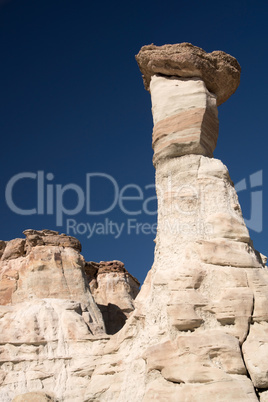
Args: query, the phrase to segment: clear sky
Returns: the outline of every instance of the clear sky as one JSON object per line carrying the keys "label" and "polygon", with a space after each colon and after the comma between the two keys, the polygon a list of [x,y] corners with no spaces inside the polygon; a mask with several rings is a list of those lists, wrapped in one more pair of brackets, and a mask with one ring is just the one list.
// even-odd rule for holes
{"label": "clear sky", "polygon": [[[143,45],[189,42],[208,51],[222,50],[236,57],[242,67],[241,82],[237,91],[226,103],[219,107],[220,130],[218,143],[214,156],[225,163],[235,184],[241,181],[238,193],[244,215],[248,222],[255,247],[264,254],[268,254],[267,236],[268,232],[267,199],[268,195],[267,136],[267,101],[268,75],[266,71],[268,63],[267,40],[268,3],[264,1],[134,1],[94,2],[87,0],[1,0],[0,5],[0,35],[1,57],[0,93],[1,109],[0,129],[1,135],[0,239],[7,240],[23,236],[22,231],[28,228],[41,229],[46,228],[74,235],[74,229],[81,232],[75,236],[81,241],[85,259],[94,261],[118,259],[124,262],[128,270],[142,282],[153,261],[154,233],[139,233],[134,229],[124,227],[120,236],[111,223],[123,224],[132,219],[132,223],[148,223],[151,230],[157,216],[146,213],[155,211],[152,187],[144,187],[154,183],[151,141],[152,124],[150,96],[144,89],[140,72],[134,57]],[[12,190],[12,200],[19,209],[28,210],[29,215],[21,215],[11,210],[5,198],[5,191],[8,184]],[[123,205],[128,211],[142,214],[124,213],[118,199],[113,207],[117,188],[122,196],[138,196],[144,200],[123,201]],[[60,214],[61,197],[66,211],[77,208],[71,215]],[[252,216],[251,208],[262,220],[263,228]],[[258,176],[257,181],[249,176],[261,170],[264,177]],[[90,213],[110,209],[107,213],[94,215]],[[101,224],[106,226],[106,234],[102,233]],[[133,183],[136,188],[124,188]],[[83,194],[87,205],[83,206]],[[264,200],[262,207],[259,196]]]}

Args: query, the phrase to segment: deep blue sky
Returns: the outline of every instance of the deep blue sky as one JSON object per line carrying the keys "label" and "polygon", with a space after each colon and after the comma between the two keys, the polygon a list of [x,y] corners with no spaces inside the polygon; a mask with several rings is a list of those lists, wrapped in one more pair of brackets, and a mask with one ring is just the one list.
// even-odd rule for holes
{"label": "deep blue sky", "polygon": [[[86,173],[101,172],[112,176],[120,188],[132,182],[140,187],[154,183],[151,142],[152,123],[150,97],[143,87],[141,76],[134,57],[143,45],[153,43],[158,45],[188,41],[208,51],[223,50],[237,58],[242,67],[240,87],[235,94],[219,108],[220,132],[215,156],[227,164],[234,184],[245,178],[249,188],[249,175],[263,169],[263,186],[256,188],[263,191],[263,229],[259,234],[254,229],[250,232],[256,248],[267,255],[268,217],[266,207],[268,194],[267,139],[267,100],[268,76],[266,70],[268,64],[267,35],[268,4],[262,1],[142,1],[92,2],[88,0],[8,0],[1,0],[0,8],[1,81],[0,85],[1,113],[0,129],[1,135],[0,239],[6,240],[23,236],[21,232],[27,228],[46,228],[67,232],[65,216],[61,227],[57,227],[55,215],[42,215],[20,216],[11,211],[5,201],[5,188],[9,180],[16,174],[24,172],[35,174],[39,171],[55,175],[49,183],[54,186],[73,183],[85,190]],[[83,246],[83,254],[87,260],[121,259],[130,272],[142,282],[153,261],[154,235],[127,235],[125,230],[117,240],[111,235],[95,235],[88,239],[86,235],[77,235]],[[75,219],[77,223],[103,223],[105,218],[121,224],[131,217],[143,223],[156,221],[156,215],[125,216],[117,205],[110,214],[99,216],[88,216],[84,208],[78,215],[66,217]],[[36,179],[25,179],[14,186],[14,199],[18,206],[29,209],[36,206]],[[102,209],[112,202],[112,183],[97,177],[91,187],[91,210]],[[238,193],[245,217],[250,219],[251,197],[250,189]],[[69,191],[64,197],[66,208],[73,208],[76,202],[73,192]],[[132,210],[141,209],[141,201],[125,203]],[[154,193],[148,189],[145,193],[146,199]]]}

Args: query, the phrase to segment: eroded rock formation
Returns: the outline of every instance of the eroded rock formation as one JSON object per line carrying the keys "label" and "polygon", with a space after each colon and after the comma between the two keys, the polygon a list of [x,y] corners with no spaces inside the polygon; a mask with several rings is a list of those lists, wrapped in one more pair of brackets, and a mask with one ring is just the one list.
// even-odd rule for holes
{"label": "eroded rock formation", "polygon": [[166,45],[159,47],[152,45],[142,47],[136,58],[144,79],[145,88],[151,92],[154,126],[153,135],[154,165],[161,158],[172,158],[189,154],[199,154],[211,157],[216,146],[218,135],[218,115],[217,106],[227,100],[238,87],[240,78],[240,66],[235,58],[223,52],[217,51],[208,54],[203,50],[188,43],[173,45]]}
{"label": "eroded rock formation", "polygon": [[255,250],[244,222],[236,193],[227,169],[221,161],[211,158],[216,144],[218,132],[217,107],[235,91],[239,83],[240,67],[236,60],[223,52],[214,52],[210,55],[189,44],[158,46],[144,46],[136,57],[144,78],[145,86],[151,93],[154,124],[153,134],[154,164],[156,168],[156,184],[158,199],[158,230],[156,240],[155,261],[135,302],[136,308],[121,331],[107,343],[103,357],[93,374],[85,395],[87,400],[116,401],[229,401],[256,401],[259,397],[264,401],[267,393],[267,357],[268,325],[267,320],[268,274],[262,256]]}
{"label": "eroded rock formation", "polygon": [[[79,253],[79,245],[72,239],[62,236],[59,242],[53,233],[53,241],[48,239],[49,233],[26,231],[26,240],[16,239],[11,243],[0,242],[2,261],[0,333],[2,337],[0,355],[1,400],[8,402],[21,394],[36,392],[43,393],[40,397],[63,401],[145,402],[158,401],[263,401],[268,401],[268,274],[265,257],[255,250],[244,222],[236,193],[227,169],[220,161],[212,158],[218,135],[217,107],[235,91],[239,83],[240,67],[234,57],[218,51],[209,54],[189,44],[157,46],[151,45],[143,47],[137,57],[146,87],[151,93],[154,124],[153,136],[154,160],[158,201],[158,226],[154,263],[136,299],[138,283],[126,271],[121,262],[85,263]],[[110,336],[105,333],[105,322],[111,334],[119,328],[112,328],[113,312],[109,311],[109,305],[117,306],[128,318],[120,331]],[[58,293],[43,272],[51,270]],[[41,285],[44,281],[43,289],[37,292],[38,271]]]}
{"label": "eroded rock formation", "polygon": [[130,274],[126,270],[123,263],[119,261],[102,261],[99,263],[91,262],[87,262],[85,268],[91,292],[99,308],[102,313],[105,324],[107,334],[114,334],[120,330],[124,325],[126,320],[134,309],[134,301],[139,291],[140,282]]}
{"label": "eroded rock formation", "polygon": [[145,89],[149,90],[150,81],[153,76],[160,74],[166,77],[174,76],[182,78],[189,78],[198,77],[203,80],[208,90],[217,96],[217,106],[226,101],[236,90],[240,81],[240,75],[241,69],[239,64],[235,58],[228,54],[222,51],[214,51],[210,53],[205,52],[204,50],[189,43],[180,43],[180,44],[157,46],[152,44],[142,47],[139,53],[136,57],[138,64],[143,75]]}
{"label": "eroded rock formation", "polygon": [[[0,401],[10,401],[16,396],[15,401],[83,400],[80,389],[86,389],[89,377],[99,357],[93,350],[98,344],[102,347],[109,338],[108,333],[114,333],[121,329],[127,317],[134,308],[133,301],[138,292],[139,283],[126,270],[121,262],[86,263],[80,252],[81,246],[77,239],[49,230],[25,230],[26,239],[16,239],[1,243],[3,252],[0,263]],[[48,394],[41,392],[44,388]],[[108,312],[102,311],[105,306]]]}

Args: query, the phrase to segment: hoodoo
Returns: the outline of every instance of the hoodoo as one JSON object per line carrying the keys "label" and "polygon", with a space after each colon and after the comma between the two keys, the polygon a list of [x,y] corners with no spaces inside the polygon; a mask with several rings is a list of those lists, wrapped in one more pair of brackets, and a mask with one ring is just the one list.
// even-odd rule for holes
{"label": "hoodoo", "polygon": [[[26,231],[26,240],[17,239],[1,243],[0,292],[2,303],[0,309],[1,359],[0,378],[1,384],[0,401],[30,401],[33,393],[38,394],[36,401],[50,400],[74,402],[91,401],[115,402],[188,401],[194,402],[207,401],[268,401],[268,274],[265,257],[255,250],[244,221],[236,192],[225,164],[213,157],[218,135],[217,107],[228,99],[239,86],[240,67],[235,58],[221,51],[209,53],[188,43],[159,46],[144,46],[136,57],[145,85],[152,97],[154,163],[156,170],[156,185],[158,200],[158,224],[154,263],[138,295],[138,284],[119,261],[104,263],[85,263],[79,252],[79,245],[74,239],[47,232]],[[116,310],[125,315],[120,327],[113,325]],[[57,288],[56,293],[50,277]]]}
{"label": "hoodoo", "polygon": [[154,163],[163,158],[169,158],[191,154],[203,155],[212,157],[218,139],[218,115],[217,106],[227,100],[238,87],[240,78],[240,66],[235,58],[220,51],[216,51],[209,54],[203,50],[188,43],[173,45],[166,45],[159,47],[152,45],[142,47],[136,59],[142,73],[145,87],[151,92],[154,126],[153,135]]}

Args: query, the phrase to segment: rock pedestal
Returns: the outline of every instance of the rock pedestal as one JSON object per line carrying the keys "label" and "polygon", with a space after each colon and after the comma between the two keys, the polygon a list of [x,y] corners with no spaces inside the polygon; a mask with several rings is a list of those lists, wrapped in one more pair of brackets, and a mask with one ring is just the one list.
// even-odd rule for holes
{"label": "rock pedestal", "polygon": [[153,134],[154,164],[156,168],[156,185],[158,200],[158,227],[154,263],[135,301],[136,308],[121,331],[107,343],[103,357],[93,374],[86,393],[88,400],[98,398],[102,401],[197,401],[249,401],[266,400],[268,385],[267,363],[268,357],[268,324],[267,320],[268,290],[268,273],[262,257],[254,248],[244,221],[236,193],[227,169],[221,161],[211,158],[218,136],[217,106],[224,102],[236,89],[239,83],[240,67],[236,60],[231,56],[219,51],[209,54],[189,44],[159,46],[144,46],[136,57],[147,89],[151,92],[154,125]]}
{"label": "rock pedestal", "polygon": [[[136,57],[144,78],[145,88],[151,91],[154,123],[153,140],[158,206],[158,225],[154,263],[136,299],[138,284],[118,261],[95,263],[85,263],[79,254],[77,241],[57,234],[26,232],[27,240],[17,239],[10,242],[0,242],[1,266],[0,292],[2,303],[0,310],[0,361],[1,401],[8,402],[21,394],[30,401],[33,393],[39,393],[41,400],[121,402],[182,401],[201,402],[228,401],[268,401],[268,274],[265,257],[255,250],[244,222],[237,195],[227,169],[221,161],[212,158],[218,134],[217,106],[224,102],[236,89],[239,83],[240,66],[232,56],[219,51],[208,54],[201,49],[186,43],[159,47],[152,45],[143,47]],[[120,332],[111,325],[115,322],[114,311],[108,310],[111,305],[115,306],[128,317]],[[39,294],[36,289],[38,276],[44,285]],[[104,321],[111,335],[104,334]]]}
{"label": "rock pedestal", "polygon": [[197,154],[212,157],[218,139],[218,117],[217,106],[226,101],[237,88],[239,84],[240,74],[240,67],[236,59],[226,53],[217,51],[210,54],[188,43],[173,45],[166,45],[159,47],[152,45],[144,46],[136,57],[139,66],[143,75],[145,87],[151,94],[154,125],[153,134],[154,166],[160,159],[172,158],[189,154]]}

